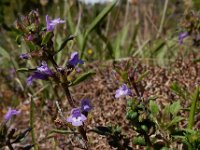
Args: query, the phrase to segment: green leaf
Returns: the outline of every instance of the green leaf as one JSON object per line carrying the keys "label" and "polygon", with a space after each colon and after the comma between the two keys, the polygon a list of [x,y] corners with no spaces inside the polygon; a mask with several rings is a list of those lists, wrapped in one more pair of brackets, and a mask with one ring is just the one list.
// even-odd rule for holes
{"label": "green leaf", "polygon": [[31,72],[37,70],[35,69],[24,68],[20,68],[16,70],[18,71],[16,72]]}
{"label": "green leaf", "polygon": [[26,43],[29,48],[31,52],[35,50],[35,46],[32,42],[28,41]]}
{"label": "green leaf", "polygon": [[166,42],[162,40],[158,42],[158,44],[157,42],[155,47],[152,51],[152,57],[155,56],[157,56],[161,51],[162,50],[166,43]]}
{"label": "green leaf", "polygon": [[46,45],[52,37],[53,35],[53,33],[51,32],[47,32],[44,37],[43,36],[42,43],[40,44],[45,45]]}
{"label": "green leaf", "polygon": [[87,79],[96,73],[94,71],[90,71],[88,72],[87,72],[81,75],[70,84],[69,86],[73,86],[78,84]]}
{"label": "green leaf", "polygon": [[21,43],[21,39],[22,35],[20,34],[21,35],[17,35],[16,40],[17,44],[20,45]]}
{"label": "green leaf", "polygon": [[179,96],[186,100],[187,99],[187,95],[189,95],[187,91],[181,87],[178,83],[174,82],[176,83],[174,83],[170,86],[171,90]]}
{"label": "green leaf", "polygon": [[172,120],[168,125],[168,128],[172,126],[177,124],[178,123],[182,120],[183,120],[183,117],[179,116],[175,116]]}
{"label": "green leaf", "polygon": [[66,45],[67,43],[75,38],[74,36],[71,36],[64,39],[64,40],[57,51],[54,53],[54,55],[61,51]]}
{"label": "green leaf", "polygon": [[163,111],[164,112],[164,116],[165,114],[166,116],[170,114],[170,105],[166,105]]}
{"label": "green leaf", "polygon": [[137,81],[138,82],[142,81],[149,73],[150,71],[147,70],[147,71],[140,75]]}
{"label": "green leaf", "polygon": [[52,129],[49,134],[53,133],[66,134],[74,134],[74,132],[66,130],[54,129]]}
{"label": "green leaf", "polygon": [[172,115],[176,115],[178,112],[178,110],[179,112],[181,108],[180,101],[176,101],[178,102],[174,102],[174,103],[170,105],[170,112]]}
{"label": "green leaf", "polygon": [[112,128],[103,126],[97,126],[95,129],[91,129],[91,131],[101,135],[105,135],[105,136],[113,134],[112,133]]}
{"label": "green leaf", "polygon": [[133,144],[136,145],[144,145],[142,146],[146,145],[146,143],[144,137],[140,136],[136,137],[134,137],[133,140]]}
{"label": "green leaf", "polygon": [[9,59],[10,59],[10,55],[9,54],[4,48],[0,46],[0,55],[1,55],[6,58]]}
{"label": "green leaf", "polygon": [[157,115],[159,111],[159,109],[157,103],[154,101],[150,100],[149,106],[150,108],[150,110],[153,115]]}
{"label": "green leaf", "polygon": [[197,105],[197,101],[198,101],[200,97],[199,94],[200,96],[199,91],[199,87],[197,87],[192,95],[192,103],[190,109],[189,117],[188,122],[188,126],[187,127],[188,129],[192,129],[194,125],[195,111],[196,113]]}

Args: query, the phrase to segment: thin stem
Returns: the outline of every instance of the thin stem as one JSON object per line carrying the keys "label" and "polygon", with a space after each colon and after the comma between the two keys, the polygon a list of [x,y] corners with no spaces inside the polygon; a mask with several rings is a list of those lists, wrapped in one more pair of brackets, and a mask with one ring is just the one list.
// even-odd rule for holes
{"label": "thin stem", "polygon": [[[75,103],[72,97],[71,96],[68,85],[68,83],[66,83],[67,81],[67,78],[64,76],[66,75],[61,73],[62,76],[66,81],[65,83],[62,83],[62,86],[65,92],[67,98],[70,105],[70,106],[74,108],[75,107]],[[53,65],[55,69],[59,72],[61,71],[58,71],[58,67],[59,68],[52,55],[48,53],[46,53],[46,55],[49,59]]]}
{"label": "thin stem", "polygon": [[74,101],[71,95],[69,90],[68,85],[67,83],[62,83],[62,86],[64,90],[67,97],[69,103],[71,107],[75,108],[75,106],[76,106]]}
{"label": "thin stem", "polygon": [[32,143],[34,143],[34,148],[34,150],[38,150],[38,148],[37,144],[35,144],[36,143],[35,139],[34,124],[34,102],[32,96],[30,98],[31,102],[30,100],[30,125],[32,129],[31,132],[32,139]]}
{"label": "thin stem", "polygon": [[159,37],[163,29],[165,19],[166,15],[167,8],[169,0],[165,0],[164,8],[162,16],[161,22],[157,36],[157,39]]}
{"label": "thin stem", "polygon": [[8,147],[10,150],[14,150],[14,149],[11,144],[10,141],[10,139],[8,139],[6,143]]}

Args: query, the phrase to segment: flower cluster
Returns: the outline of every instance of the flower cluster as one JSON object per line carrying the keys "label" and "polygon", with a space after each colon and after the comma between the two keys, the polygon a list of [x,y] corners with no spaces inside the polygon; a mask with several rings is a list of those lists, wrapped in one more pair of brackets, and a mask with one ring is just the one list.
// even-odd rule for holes
{"label": "flower cluster", "polygon": [[[54,46],[54,39],[53,41],[54,34],[53,32],[57,25],[65,23],[65,21],[60,19],[61,18],[56,18],[51,20],[47,14],[46,17],[46,24],[45,28],[41,22],[40,24],[39,13],[36,11],[32,11],[28,16],[24,17],[27,21],[27,24],[24,24],[24,19],[17,22],[18,28],[23,33],[22,37],[26,43],[28,48],[29,48],[30,52],[21,54],[18,58],[27,60],[33,58],[37,59],[36,63],[40,62],[42,64],[32,69],[26,69],[31,73],[26,82],[28,86],[32,85],[34,80],[39,79],[48,81],[52,81],[56,84],[60,86],[64,91],[70,106],[72,107],[71,114],[65,121],[66,121],[77,127],[85,125],[83,123],[87,118],[88,113],[92,108],[90,103],[88,99],[83,99],[81,102],[81,106],[77,108],[75,103],[71,95],[69,88],[73,82],[70,77],[74,75],[73,73],[75,69],[77,69],[79,64],[84,64],[84,61],[79,58],[78,52],[72,52],[70,57],[67,63],[64,67],[60,67],[57,63],[55,59],[56,54],[65,48],[68,41],[65,40],[57,50]],[[86,137],[86,132],[84,128],[82,127],[83,134],[80,130],[80,134],[84,137]],[[11,114],[18,114],[14,110]],[[33,29],[31,29],[32,25],[37,26]],[[8,116],[7,118],[9,118],[9,114]],[[71,38],[68,39],[71,40]]]}
{"label": "flower cluster", "polygon": [[72,123],[73,126],[82,126],[84,121],[88,118],[85,117],[87,116],[83,114],[86,112],[87,114],[92,108],[89,100],[87,99],[83,99],[81,102],[81,108],[75,108],[71,110],[71,115],[67,118],[67,122]]}

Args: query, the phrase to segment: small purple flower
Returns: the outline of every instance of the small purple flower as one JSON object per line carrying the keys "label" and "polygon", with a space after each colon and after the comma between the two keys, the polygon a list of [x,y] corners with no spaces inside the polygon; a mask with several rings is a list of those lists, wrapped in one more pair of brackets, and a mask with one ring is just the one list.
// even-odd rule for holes
{"label": "small purple flower", "polygon": [[78,64],[83,64],[84,62],[83,61],[79,59],[79,56],[78,52],[73,52],[70,57],[69,64],[73,66],[74,67]]}
{"label": "small purple flower", "polygon": [[89,100],[87,99],[83,99],[81,102],[81,110],[87,112],[89,112],[92,108],[92,107]]}
{"label": "small purple flower", "polygon": [[53,73],[49,68],[47,65],[48,64],[44,61],[42,61],[42,63],[40,67],[37,67],[37,71],[42,73],[46,75],[52,76],[53,74]]}
{"label": "small purple flower", "polygon": [[33,80],[36,79],[47,80],[49,75],[41,73],[41,72],[36,71],[34,72],[33,73],[33,74],[27,78],[27,84],[28,86],[32,85]]}
{"label": "small purple flower", "polygon": [[58,24],[65,23],[65,21],[60,19],[61,18],[55,18],[57,19],[50,20],[48,15],[46,15],[46,25],[47,31],[53,31],[56,25]]}
{"label": "small purple flower", "polygon": [[9,109],[5,116],[4,117],[5,121],[9,121],[13,115],[17,115],[22,111],[18,110],[18,111],[10,108]]}
{"label": "small purple flower", "polygon": [[28,41],[33,41],[34,37],[33,39],[33,35],[29,35],[27,38]]}
{"label": "small purple flower", "polygon": [[180,33],[178,38],[179,44],[183,44],[183,40],[187,37],[189,36],[188,32],[182,32],[184,33]]}
{"label": "small purple flower", "polygon": [[24,53],[20,55],[20,59],[29,59],[30,57],[28,54]]}
{"label": "small purple flower", "polygon": [[28,77],[26,81],[28,86],[31,86],[33,83],[33,79],[34,79],[32,75]]}
{"label": "small purple flower", "polygon": [[119,98],[119,97],[128,95],[131,96],[132,95],[131,91],[126,84],[123,84],[120,88],[116,90],[115,94],[115,98]]}
{"label": "small purple flower", "polygon": [[84,117],[86,116],[82,114],[80,109],[79,108],[75,108],[73,109],[72,109],[70,117],[67,118],[67,122],[73,123],[71,124],[74,126],[79,126],[83,125],[83,122],[88,118]]}

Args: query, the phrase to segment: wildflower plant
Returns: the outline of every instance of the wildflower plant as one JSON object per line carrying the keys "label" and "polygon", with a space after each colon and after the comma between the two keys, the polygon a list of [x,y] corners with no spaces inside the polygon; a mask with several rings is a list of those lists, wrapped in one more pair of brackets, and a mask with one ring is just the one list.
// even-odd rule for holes
{"label": "wildflower plant", "polygon": [[[132,149],[131,144],[140,146],[141,148],[145,147],[148,149],[168,149],[172,148],[172,143],[176,141],[181,141],[186,149],[190,147],[197,149],[199,145],[199,140],[195,140],[192,140],[191,137],[193,136],[198,139],[199,135],[197,132],[193,131],[191,127],[194,125],[194,113],[196,108],[195,104],[192,104],[191,108],[191,118],[188,123],[189,131],[188,129],[180,128],[178,124],[183,121],[184,118],[180,115],[181,109],[182,109],[180,100],[175,101],[172,103],[167,105],[161,110],[156,101],[157,97],[151,95],[147,96],[145,93],[145,83],[143,80],[149,73],[149,71],[139,74],[136,68],[131,67],[128,61],[126,65],[120,66],[115,65],[115,77],[120,83],[119,87],[115,90],[115,100],[117,101],[120,99],[126,100],[126,113],[124,114],[129,123],[126,125],[131,129],[138,133],[132,137],[128,137],[125,132],[122,131],[119,125],[98,126],[94,129],[92,131],[98,134],[106,136],[108,143],[113,147],[119,149]],[[195,103],[197,99],[199,99],[199,89],[198,86],[194,93],[191,94],[194,96],[189,96],[189,92],[182,89],[178,86],[174,84],[172,85],[172,89],[182,96],[183,99],[189,99],[193,97]],[[115,132],[116,126],[118,126],[118,132]],[[190,137],[190,141],[188,138],[186,137]],[[186,93],[187,98],[185,96]]]}
{"label": "wildflower plant", "polygon": [[[21,72],[27,71],[31,74],[27,78],[27,86],[33,86],[35,81],[39,80],[38,79],[52,82],[56,84],[62,88],[67,98],[69,104],[71,108],[71,115],[65,118],[61,111],[61,116],[63,124],[67,125],[73,132],[75,132],[73,128],[77,127],[79,134],[81,134],[85,142],[85,146],[87,147],[87,139],[85,127],[84,123],[87,118],[87,114],[91,109],[91,105],[89,100],[83,100],[80,105],[77,105],[74,100],[69,89],[70,86],[73,86],[85,80],[94,73],[88,72],[79,76],[75,79],[70,76],[74,76],[74,72],[78,67],[78,65],[83,65],[84,61],[80,59],[78,52],[72,52],[67,62],[64,67],[56,63],[55,57],[59,52],[63,50],[68,42],[74,38],[72,36],[66,38],[61,45],[57,51],[54,47],[54,40],[53,42],[54,35],[54,31],[57,26],[60,26],[66,22],[59,18],[51,20],[50,16],[46,15],[45,19],[46,21],[45,25],[41,22],[39,13],[36,11],[32,11],[26,16],[24,16],[16,22],[16,26],[20,33],[17,41],[24,40],[29,49],[28,48],[29,53],[24,53],[19,56],[22,59],[28,60],[28,59],[32,61],[36,60],[37,65],[39,61],[39,65],[34,68],[19,68],[18,71]],[[59,105],[58,109],[61,110]]]}

